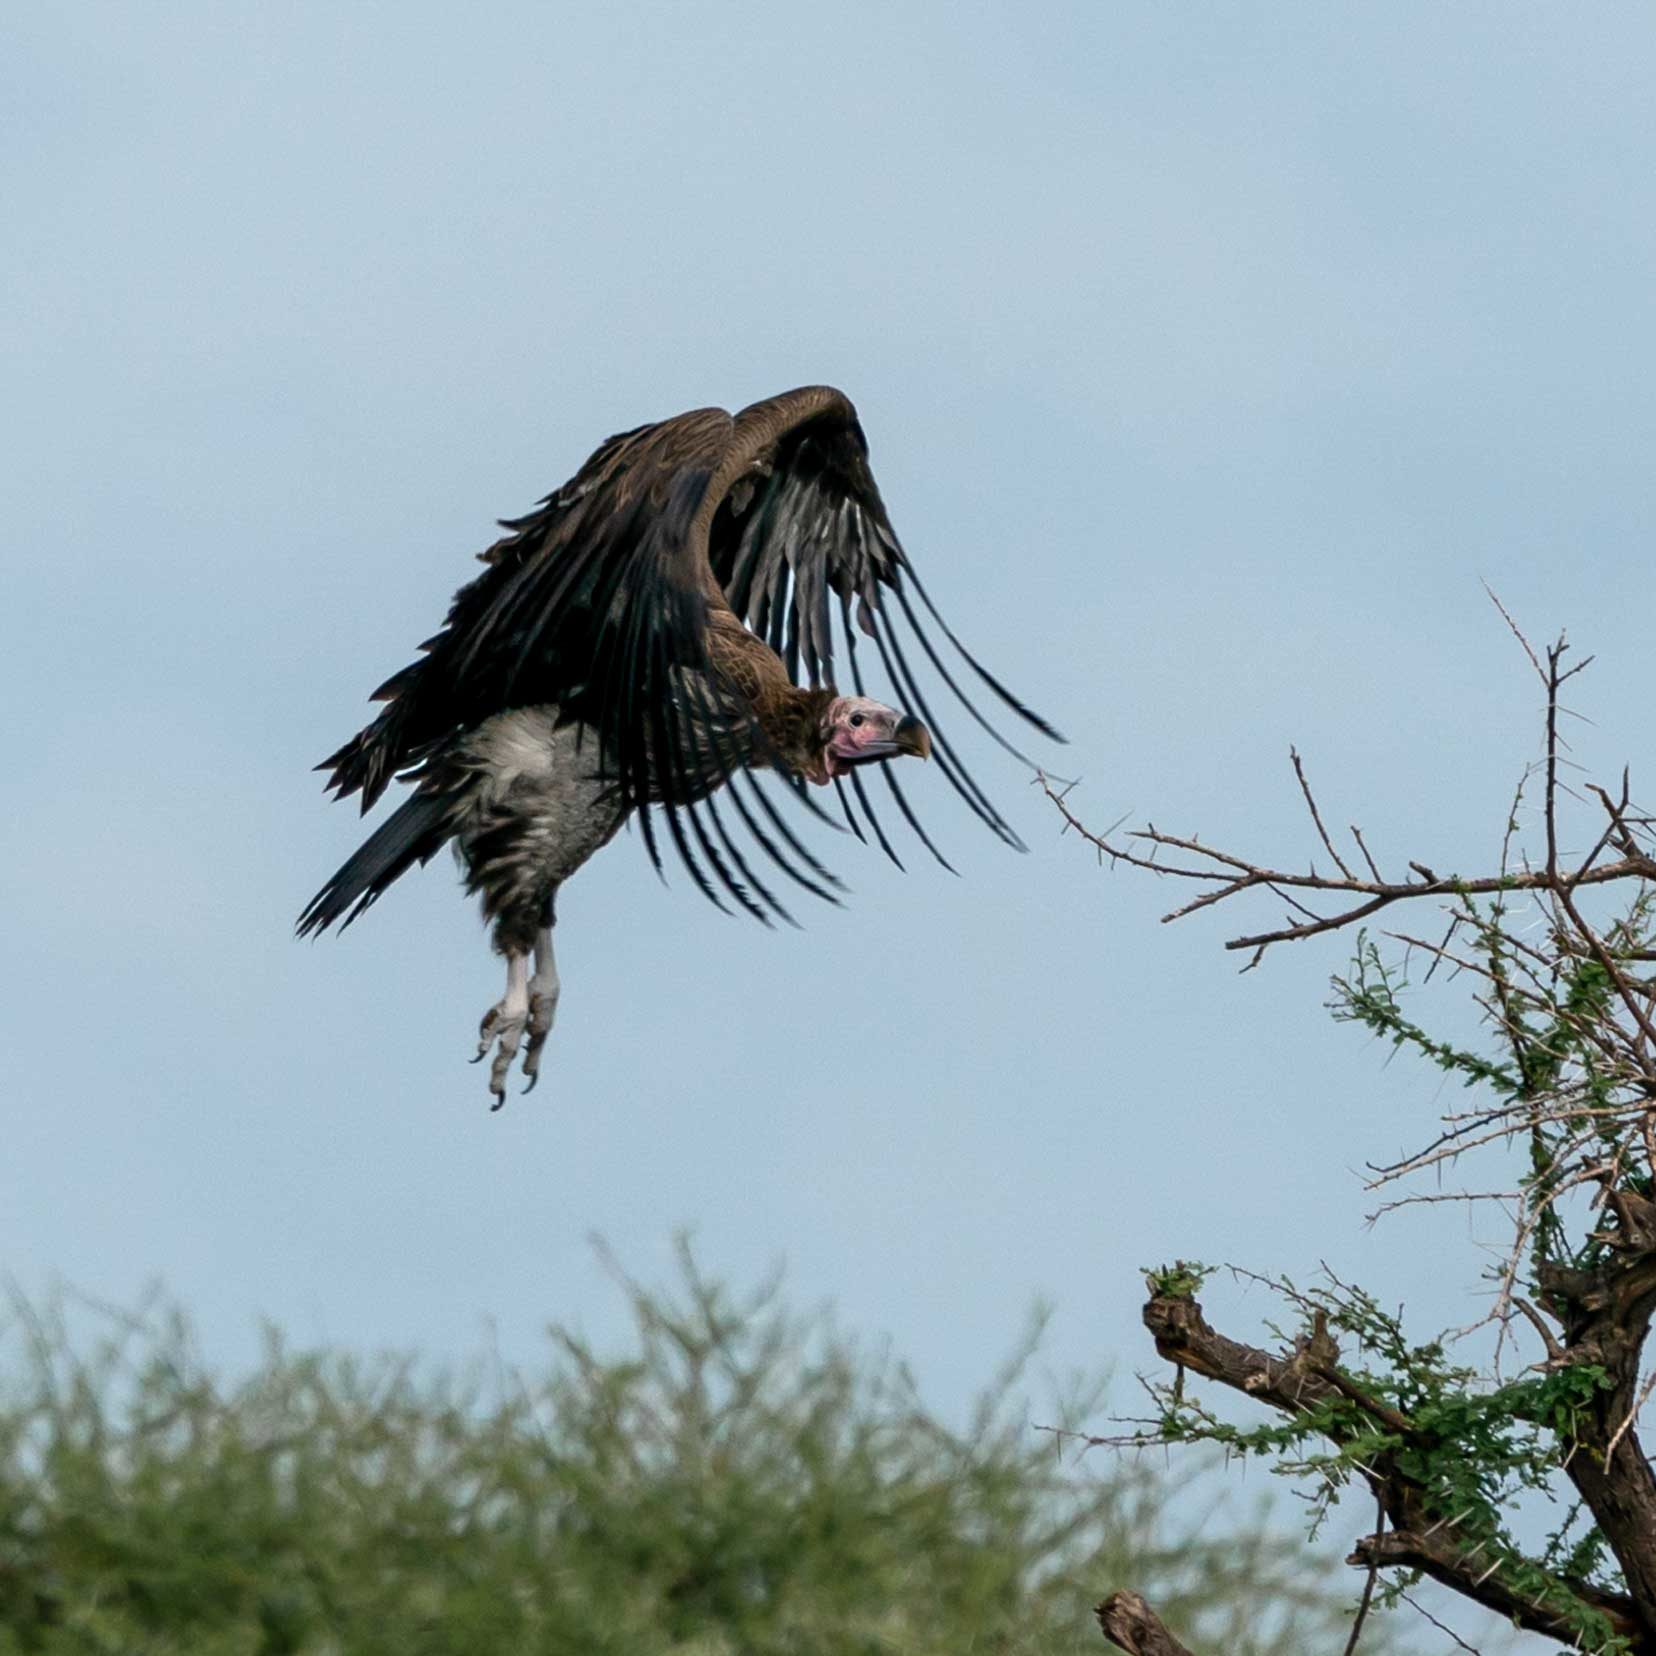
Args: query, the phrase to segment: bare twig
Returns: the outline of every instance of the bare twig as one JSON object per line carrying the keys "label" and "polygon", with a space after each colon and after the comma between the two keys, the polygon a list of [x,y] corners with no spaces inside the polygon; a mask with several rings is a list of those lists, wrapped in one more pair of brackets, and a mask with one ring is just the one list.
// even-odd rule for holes
{"label": "bare twig", "polygon": [[1329,836],[1320,815],[1298,751],[1290,748],[1291,761],[1308,809],[1319,836],[1342,875],[1348,880],[1354,877]]}
{"label": "bare twig", "polygon": [[1533,648],[1524,634],[1488,583],[1484,582],[1484,590],[1525,652],[1539,678],[1546,684],[1547,677]]}
{"label": "bare twig", "polygon": [[[1352,1656],[1356,1649],[1370,1609],[1373,1593],[1379,1570],[1378,1557],[1369,1563],[1367,1576],[1359,1605],[1343,1656]],[[1384,1534],[1386,1523],[1386,1511],[1383,1495],[1378,1495],[1377,1501],[1376,1536]]]}
{"label": "bare twig", "polygon": [[1646,1379],[1636,1399],[1624,1418],[1611,1437],[1606,1447],[1605,1458],[1607,1462],[1612,1459],[1617,1448],[1632,1428],[1640,1412],[1656,1388],[1656,1371],[1653,1371]]}
{"label": "bare twig", "polygon": [[1459,1649],[1470,1652],[1472,1656],[1481,1656],[1476,1648],[1467,1643],[1449,1627],[1427,1610],[1414,1598],[1406,1592],[1401,1592],[1399,1597],[1439,1631],[1452,1640]]}
{"label": "bare twig", "polygon": [[1376,883],[1384,883],[1375,861],[1371,855],[1358,827],[1352,823],[1349,830],[1360,850],[1372,877]]}

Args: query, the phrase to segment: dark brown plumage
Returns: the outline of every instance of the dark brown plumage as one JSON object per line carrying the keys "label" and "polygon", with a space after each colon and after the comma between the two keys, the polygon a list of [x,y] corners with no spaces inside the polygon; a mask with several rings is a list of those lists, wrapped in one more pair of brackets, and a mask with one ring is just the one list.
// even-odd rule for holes
{"label": "dark brown plumage", "polygon": [[[897,618],[973,719],[1009,747],[972,703],[922,626],[914,599],[992,695],[1050,738],[1062,739],[969,656],[937,614],[894,535],[868,464],[866,443],[849,400],[829,387],[805,387],[731,414],[706,408],[614,436],[570,480],[481,555],[486,570],[456,595],[442,629],[375,694],[384,711],[322,764],[336,798],[360,793],[365,813],[397,775],[414,783],[414,794],[329,882],[300,916],[301,933],[351,921],[406,869],[455,839],[509,964],[508,996],[485,1023],[485,1051],[512,1021],[530,1028],[530,1077],[546,1034],[515,1001],[516,963],[543,944],[550,983],[550,927],[557,886],[635,811],[652,861],[660,868],[659,821],[701,890],[722,908],[731,901],[760,918],[788,913],[749,861],[756,851],[794,882],[828,898],[837,885],[751,773],[776,771],[810,808],[803,782],[834,783],[851,827],[863,833],[846,784],[883,848],[897,859],[860,776],[864,765],[907,752],[934,755],[949,784],[1002,840],[1020,843],[936,725],[900,639]],[[870,639],[907,715],[864,697],[857,638]],[[886,765],[878,765],[895,803],[933,855],[939,854]],[[842,695],[832,682],[838,633],[855,695]],[[736,826],[720,814],[716,796],[730,782]],[[492,1082],[498,1097],[506,1073],[498,1053]]]}

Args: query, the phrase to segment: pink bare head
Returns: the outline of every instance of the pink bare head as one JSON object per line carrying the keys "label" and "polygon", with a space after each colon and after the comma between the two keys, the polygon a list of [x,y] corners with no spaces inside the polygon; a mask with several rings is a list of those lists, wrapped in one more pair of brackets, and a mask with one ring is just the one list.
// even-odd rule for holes
{"label": "pink bare head", "polygon": [[921,722],[877,701],[861,696],[838,696],[827,706],[822,719],[822,766],[808,772],[811,780],[824,784],[862,764],[872,763],[907,754],[928,758],[931,748],[930,734]]}

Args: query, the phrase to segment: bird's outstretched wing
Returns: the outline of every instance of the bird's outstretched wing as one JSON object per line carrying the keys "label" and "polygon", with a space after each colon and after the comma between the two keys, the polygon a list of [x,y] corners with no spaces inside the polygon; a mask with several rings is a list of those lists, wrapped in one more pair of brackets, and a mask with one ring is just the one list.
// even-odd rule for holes
{"label": "bird's outstretched wing", "polygon": [[[321,765],[337,798],[360,793],[366,813],[393,779],[434,762],[456,735],[511,707],[551,703],[596,734],[595,762],[638,816],[652,862],[661,867],[651,808],[664,814],[672,841],[699,888],[722,909],[725,896],[757,917],[790,916],[753,870],[719,813],[718,782],[735,781],[727,796],[750,837],[791,880],[831,901],[841,883],[813,856],[745,766],[771,757],[752,709],[732,687],[727,649],[717,665],[709,659],[710,636],[743,638],[742,621],[782,659],[749,642],[747,665],[778,680],[831,683],[836,619],[855,690],[864,690],[856,634],[871,638],[900,704],[927,723],[941,770],[974,811],[1007,843],[1020,843],[939,729],[894,621],[900,616],[923,656],[979,724],[1010,748],[960,688],[961,664],[1014,712],[1050,737],[1057,734],[975,662],[938,616],[893,533],[868,467],[866,445],[849,400],[833,389],[815,386],[754,405],[735,418],[720,409],[698,410],[611,437],[567,483],[481,555],[487,569],[455,595],[443,628],[421,647],[422,655],[375,691],[385,710]],[[879,767],[901,812],[940,861],[944,861],[885,765]],[[909,589],[961,660],[952,668],[923,628]],[[856,770],[849,778],[879,843],[897,860]],[[791,778],[798,800],[815,811],[803,783]],[[848,821],[860,838],[863,831],[842,790]]]}
{"label": "bird's outstretched wing", "polygon": [[623,433],[603,443],[576,476],[526,517],[502,523],[509,532],[481,555],[487,570],[454,596],[444,627],[421,647],[422,655],[374,692],[388,706],[370,726],[322,763],[337,798],[360,792],[365,813],[393,779],[437,756],[457,733],[514,706],[553,703],[596,733],[595,760],[627,805],[639,808],[650,855],[661,866],[649,809],[662,807],[674,842],[701,889],[722,907],[721,891],[762,916],[747,887],[757,886],[711,803],[712,787],[753,756],[755,733],[745,709],[722,692],[706,657],[709,614],[725,607],[705,565],[703,507],[731,442],[734,421],[724,410],[708,408]]}
{"label": "bird's outstretched wing", "polygon": [[[931,731],[934,757],[952,787],[999,838],[1022,849],[1022,842],[963,764],[928,703],[919,666],[926,663],[972,719],[1003,747],[1035,768],[990,722],[962,687],[962,678],[972,679],[1020,719],[1056,742],[1064,738],[976,661],[942,619],[894,533],[869,465],[866,441],[851,401],[831,387],[805,387],[753,405],[737,415],[728,470],[738,471],[711,520],[707,556],[730,607],[782,657],[792,678],[814,685],[834,682],[836,633],[856,692],[864,694],[864,674],[857,653],[859,633],[871,641],[897,704],[918,716]],[[906,799],[890,765],[878,767],[897,807],[934,857],[948,866]],[[848,778],[863,812],[886,854],[898,861],[857,772]],[[837,780],[848,823],[862,837],[856,813]],[[930,637],[922,612],[956,658],[952,662]]]}

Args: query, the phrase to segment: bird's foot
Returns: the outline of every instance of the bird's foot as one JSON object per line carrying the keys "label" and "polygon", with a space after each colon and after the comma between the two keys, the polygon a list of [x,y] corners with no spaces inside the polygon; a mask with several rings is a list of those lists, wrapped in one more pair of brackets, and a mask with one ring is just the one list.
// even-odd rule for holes
{"label": "bird's foot", "polygon": [[493,1111],[501,1108],[505,1100],[505,1082],[517,1054],[528,1020],[527,1007],[510,1008],[507,1001],[503,1000],[490,1009],[480,1023],[478,1049],[472,1063],[481,1062],[494,1049],[489,1078],[489,1089],[494,1096]]}
{"label": "bird's foot", "polygon": [[505,1101],[505,1083],[530,1018],[530,997],[526,957],[518,955],[508,957],[507,993],[484,1016],[480,1023],[478,1049],[472,1062],[480,1062],[494,1049],[488,1087],[496,1100],[491,1109],[498,1110]]}
{"label": "bird's foot", "polygon": [[488,1084],[495,1101],[491,1108],[497,1111],[504,1103],[506,1082],[526,1032],[528,1037],[523,1064],[527,1092],[532,1091],[538,1080],[541,1054],[556,1018],[560,987],[552,955],[549,926],[543,929],[535,947],[536,971],[531,978],[526,954],[508,954],[506,994],[481,1019],[477,1052],[473,1062],[480,1062],[493,1051]]}
{"label": "bird's foot", "polygon": [[528,1082],[524,1093],[532,1091],[538,1082],[541,1053],[555,1020],[558,1000],[558,990],[555,982],[549,991],[532,986],[527,1026],[529,1038],[524,1057],[523,1072]]}

